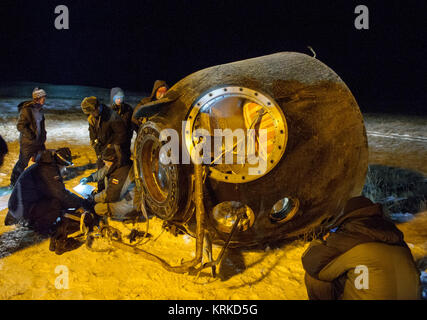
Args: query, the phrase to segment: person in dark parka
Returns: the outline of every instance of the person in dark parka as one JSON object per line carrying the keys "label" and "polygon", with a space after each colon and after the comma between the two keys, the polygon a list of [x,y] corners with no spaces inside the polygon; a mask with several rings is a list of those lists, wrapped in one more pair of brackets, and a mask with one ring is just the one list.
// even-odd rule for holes
{"label": "person in dark parka", "polygon": [[105,164],[103,167],[87,177],[81,179],[80,183],[84,184],[90,182],[97,182],[101,180],[105,180],[105,189],[93,195],[93,199],[95,203],[94,209],[96,214],[103,216],[110,216],[116,219],[123,219],[132,215],[138,211],[135,196],[135,179],[131,161],[125,164],[120,165],[113,149],[105,149],[102,155],[102,158]]}
{"label": "person in dark parka", "polygon": [[417,299],[421,297],[420,275],[417,269],[410,250],[404,241],[402,232],[390,221],[384,217],[381,205],[372,203],[369,199],[360,196],[351,199],[347,202],[342,215],[332,225],[330,232],[321,240],[314,240],[302,257],[302,263],[306,272],[305,281],[308,295],[310,299],[315,300],[341,299],[346,300],[379,300],[383,299],[392,300],[397,299],[402,300]]}
{"label": "person in dark parka", "polygon": [[81,106],[83,111],[88,117],[90,141],[98,157],[100,157],[104,149],[108,146],[113,146],[119,153],[121,146],[126,145],[127,133],[126,128],[124,123],[118,114],[110,108],[100,103],[96,97],[88,97],[83,100]]}
{"label": "person in dark parka", "polygon": [[135,115],[139,109],[143,107],[146,104],[163,98],[169,89],[169,87],[165,81],[161,80],[156,80],[155,82],[150,96],[148,97],[143,98],[140,102],[135,108],[132,117],[132,122],[137,125],[139,126],[141,122],[145,120],[141,119],[137,119],[136,120]]}
{"label": "person in dark parka", "polygon": [[130,157],[130,150],[131,142],[133,135],[134,130],[137,134],[137,127],[132,121],[133,108],[129,104],[125,103],[125,96],[123,91],[120,87],[116,87],[111,89],[110,98],[111,96],[111,107],[122,119],[125,125],[127,131],[127,135],[126,144],[123,150],[125,152],[129,152],[128,157]]}
{"label": "person in dark parka", "polygon": [[[98,169],[104,165],[101,156],[102,152],[108,147],[113,147],[120,162],[127,162],[128,160],[129,153],[123,152],[127,147],[127,136],[128,138],[126,127],[123,121],[115,111],[99,102],[97,98],[92,96],[85,98],[82,102],[81,107],[83,111],[88,117],[90,142],[97,156],[97,165]],[[104,188],[103,184],[99,182],[98,189],[101,190]]]}
{"label": "person in dark parka", "polygon": [[20,133],[19,141],[20,143],[20,149],[19,158],[12,171],[10,182],[10,186],[13,187],[20,175],[26,168],[30,159],[36,155],[40,151],[45,149],[46,134],[45,125],[45,119],[43,111],[43,106],[45,103],[46,97],[46,93],[43,89],[35,88],[32,94],[33,100],[20,104],[20,112],[17,124],[17,128]]}
{"label": "person in dark parka", "polygon": [[57,219],[62,216],[64,210],[70,208],[91,208],[91,203],[87,200],[83,199],[66,189],[62,179],[61,172],[67,166],[72,165],[71,151],[67,148],[61,148],[57,150],[45,150],[40,152],[36,157],[36,163],[31,166],[24,171],[17,181],[9,199],[8,206],[9,211],[6,216],[5,223],[7,225],[22,223],[26,224],[38,232],[45,235],[50,235],[54,230]]}

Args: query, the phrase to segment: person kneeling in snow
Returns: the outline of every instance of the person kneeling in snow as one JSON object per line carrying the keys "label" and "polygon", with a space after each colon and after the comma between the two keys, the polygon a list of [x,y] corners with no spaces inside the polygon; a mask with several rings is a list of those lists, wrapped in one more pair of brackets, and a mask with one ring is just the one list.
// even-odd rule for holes
{"label": "person kneeling in snow", "polygon": [[26,224],[37,232],[44,235],[51,235],[55,232],[57,219],[61,217],[66,209],[73,208],[91,208],[90,201],[84,199],[71,192],[66,189],[62,179],[61,173],[65,171],[65,167],[72,165],[72,158],[70,148],[61,148],[57,150],[46,150],[42,151],[36,156],[35,163],[24,171],[18,179],[12,191],[8,204],[8,211],[5,221],[5,225],[10,225],[20,223]]}
{"label": "person kneeling in snow", "polygon": [[302,256],[302,263],[306,272],[305,281],[308,295],[311,300],[328,300],[332,299],[353,300],[405,300],[420,299],[421,295],[420,276],[410,250],[404,241],[402,232],[390,221],[385,218],[380,204],[375,204],[367,198],[361,196],[349,199],[342,214],[332,225],[329,233],[324,236],[322,240],[314,240]]}
{"label": "person kneeling in snow", "polygon": [[102,216],[109,216],[114,219],[121,220],[134,217],[137,212],[136,206],[134,204],[135,181],[134,174],[132,167],[132,163],[130,160],[124,164],[120,162],[114,149],[108,148],[102,153],[101,158],[104,162],[104,166],[91,175],[80,180],[80,183],[85,184],[89,182],[98,182],[104,179],[105,188],[101,191],[93,195],[93,199],[95,203],[94,209],[96,214]]}

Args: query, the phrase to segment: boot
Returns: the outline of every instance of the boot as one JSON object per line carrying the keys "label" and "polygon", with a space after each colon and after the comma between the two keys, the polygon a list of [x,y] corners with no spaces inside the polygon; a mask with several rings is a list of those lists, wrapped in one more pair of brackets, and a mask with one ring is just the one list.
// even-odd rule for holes
{"label": "boot", "polygon": [[7,212],[4,223],[7,226],[17,224],[19,221],[14,218],[10,213],[8,210],[8,214]]}
{"label": "boot", "polygon": [[82,244],[81,242],[76,240],[72,238],[67,238],[64,240],[60,241],[56,241],[55,249],[55,253],[58,255],[61,255],[66,252],[74,250],[80,247]]}

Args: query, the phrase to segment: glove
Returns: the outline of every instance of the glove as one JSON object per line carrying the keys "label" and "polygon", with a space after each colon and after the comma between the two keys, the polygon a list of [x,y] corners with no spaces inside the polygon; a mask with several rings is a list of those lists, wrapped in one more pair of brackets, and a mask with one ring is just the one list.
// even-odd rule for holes
{"label": "glove", "polygon": [[93,182],[93,180],[92,176],[87,176],[89,177],[85,177],[80,180],[80,184],[87,184],[89,182]]}

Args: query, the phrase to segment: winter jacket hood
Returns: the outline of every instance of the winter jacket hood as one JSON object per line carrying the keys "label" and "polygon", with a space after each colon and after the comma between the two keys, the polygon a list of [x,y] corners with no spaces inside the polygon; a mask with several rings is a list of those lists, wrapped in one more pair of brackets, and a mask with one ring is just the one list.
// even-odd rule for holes
{"label": "winter jacket hood", "polygon": [[[347,204],[343,214],[335,223],[326,238],[311,241],[309,248],[303,253],[302,263],[306,273],[306,280],[307,293],[310,299],[419,299],[419,273],[417,269],[410,250],[404,241],[402,232],[389,220],[383,215],[382,207],[363,197],[352,198]],[[361,290],[357,286],[358,266],[366,267],[369,272],[369,277],[376,280],[369,284],[369,290]]]}
{"label": "winter jacket hood", "polygon": [[169,87],[165,81],[161,80],[156,80],[153,86],[152,92],[151,93],[149,97],[146,97],[142,99],[138,105],[138,107],[156,100],[156,94],[157,90],[161,87],[166,87],[169,91]]}
{"label": "winter jacket hood", "polygon": [[19,113],[20,111],[21,113],[22,108],[33,102],[34,101],[30,100],[28,101],[24,101],[18,104],[17,108]]}
{"label": "winter jacket hood", "polygon": [[361,196],[350,199],[347,203],[342,214],[333,225],[331,229],[337,228],[338,234],[345,234],[348,236],[360,237],[375,242],[381,242],[389,244],[399,244],[403,242],[403,235],[401,231],[397,229],[395,225],[384,216],[381,204],[375,204],[370,200]]}
{"label": "winter jacket hood", "polygon": [[390,221],[384,217],[381,205],[377,204],[373,204],[370,200],[362,197],[358,197],[349,201],[356,205],[350,206],[334,224],[328,237],[318,245],[316,245],[314,250],[307,249],[302,258],[304,268],[311,276],[315,277],[329,262],[345,252],[360,244],[370,242],[376,242],[407,247],[403,239],[403,233]]}
{"label": "winter jacket hood", "polygon": [[121,88],[117,87],[113,87],[115,88],[112,88],[110,92],[110,96],[111,104],[114,104],[114,97],[117,95],[122,96],[124,101],[125,96],[124,92]]}
{"label": "winter jacket hood", "polygon": [[[165,81],[161,80],[156,80],[154,84],[153,89],[150,96],[143,98],[135,108],[132,115],[132,122],[137,125],[139,125],[139,118],[144,118],[152,116],[154,113],[158,112],[159,107],[163,107],[165,104],[175,100],[179,97],[174,91],[170,91],[168,86]],[[165,86],[168,90],[165,96],[161,99],[157,100],[156,97],[156,93],[159,88]]]}
{"label": "winter jacket hood", "polygon": [[27,101],[18,105],[18,110],[20,111],[25,108],[35,108],[39,110],[42,110],[43,108],[43,106],[37,103],[35,103],[32,99],[31,101]]}
{"label": "winter jacket hood", "polygon": [[148,101],[152,101],[156,100],[156,94],[157,90],[161,87],[167,87],[165,88],[169,89],[169,87],[165,81],[161,80],[156,80],[153,87],[151,94],[149,98],[150,100]]}

